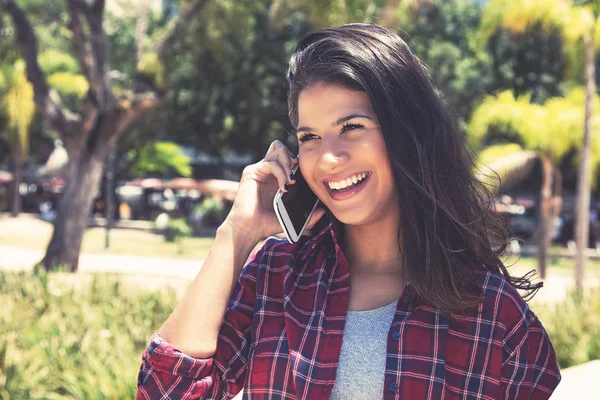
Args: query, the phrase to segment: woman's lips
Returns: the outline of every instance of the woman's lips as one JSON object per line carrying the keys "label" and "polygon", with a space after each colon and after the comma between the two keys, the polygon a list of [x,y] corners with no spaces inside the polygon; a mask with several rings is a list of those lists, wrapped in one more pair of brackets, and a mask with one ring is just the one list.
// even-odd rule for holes
{"label": "woman's lips", "polygon": [[335,191],[330,188],[328,184],[324,184],[331,198],[338,201],[347,199],[354,196],[358,193],[363,190],[370,178],[371,174],[372,173],[368,173],[367,177],[362,180],[359,184],[351,186],[351,187],[343,189],[339,191]]}

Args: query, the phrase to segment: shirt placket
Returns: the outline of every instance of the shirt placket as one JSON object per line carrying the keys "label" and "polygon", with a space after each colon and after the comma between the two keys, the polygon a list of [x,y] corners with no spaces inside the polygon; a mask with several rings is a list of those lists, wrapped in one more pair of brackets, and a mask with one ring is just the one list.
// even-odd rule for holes
{"label": "shirt placket", "polygon": [[334,238],[335,255],[330,258],[331,265],[326,266],[332,270],[333,277],[331,286],[329,288],[330,293],[335,293],[330,295],[328,299],[330,310],[334,310],[335,315],[341,318],[328,322],[327,331],[334,331],[338,333],[329,333],[325,344],[329,347],[328,351],[335,355],[333,361],[334,367],[330,368],[329,374],[326,378],[332,383],[322,389],[323,395],[325,399],[329,399],[336,378],[337,368],[341,351],[346,314],[349,302],[349,289],[350,281],[348,271],[348,264]]}
{"label": "shirt placket", "polygon": [[383,399],[387,400],[400,399],[400,382],[402,375],[402,368],[403,364],[402,359],[398,357],[403,350],[402,346],[403,340],[404,327],[410,317],[411,307],[407,290],[405,289],[401,297],[398,302],[396,310],[387,338],[386,372],[385,373],[383,393]]}

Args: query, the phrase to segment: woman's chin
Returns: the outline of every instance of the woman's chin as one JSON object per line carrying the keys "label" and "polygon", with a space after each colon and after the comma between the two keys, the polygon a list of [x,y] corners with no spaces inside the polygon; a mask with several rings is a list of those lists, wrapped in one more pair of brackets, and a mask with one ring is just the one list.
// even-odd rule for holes
{"label": "woman's chin", "polygon": [[357,210],[334,210],[330,209],[335,218],[343,224],[346,225],[363,225],[369,222],[368,214],[365,209]]}

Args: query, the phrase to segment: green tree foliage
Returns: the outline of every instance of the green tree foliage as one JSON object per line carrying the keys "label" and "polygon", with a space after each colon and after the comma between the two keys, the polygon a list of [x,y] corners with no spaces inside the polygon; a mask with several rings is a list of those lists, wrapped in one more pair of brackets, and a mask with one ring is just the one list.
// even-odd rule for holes
{"label": "green tree foliage", "polygon": [[58,92],[70,108],[77,110],[81,100],[84,98],[88,91],[89,85],[84,76],[80,74],[80,69],[77,60],[69,54],[58,51],[53,49],[49,49],[39,55],[38,61],[47,78],[49,85]]}
{"label": "green tree foliage", "polygon": [[[552,47],[556,50],[562,50],[562,54],[555,52],[555,56],[562,56],[564,61],[564,74],[573,84],[582,84],[584,80],[584,71],[585,59],[582,38],[588,35],[592,37],[596,47],[600,46],[600,24],[598,24],[598,8],[596,2],[563,0],[537,0],[524,3],[512,0],[492,0],[486,5],[481,24],[481,35],[478,42],[481,47],[495,35],[499,32],[508,32],[522,43],[531,42],[527,37],[540,32],[547,36],[543,40],[533,44],[540,49]],[[527,61],[537,65],[534,59],[523,54]],[[561,42],[561,46],[557,48],[557,41]],[[522,75],[519,79],[525,79]]]}
{"label": "green tree foliage", "polygon": [[563,95],[569,88],[564,80],[566,64],[562,56],[563,50],[563,43],[559,32],[553,28],[546,32],[542,30],[540,26],[536,26],[526,35],[517,36],[506,31],[501,30],[492,35],[486,46],[492,61],[492,82],[488,88],[488,92],[497,92],[506,89],[511,89],[516,96],[531,93],[531,102],[542,103],[551,97]]}
{"label": "green tree foliage", "polygon": [[[105,29],[109,39],[111,68],[114,72],[113,85],[116,95],[130,88],[141,90],[152,87],[166,90],[165,100],[157,115],[147,116],[154,122],[141,121],[129,128],[135,141],[123,140],[120,153],[126,155],[132,147],[154,141],[159,137],[194,146],[205,152],[218,155],[231,150],[249,151],[258,159],[272,139],[285,139],[291,127],[287,117],[285,70],[288,59],[300,37],[313,28],[349,22],[372,22],[386,24],[403,36],[428,67],[435,82],[461,121],[465,122],[476,105],[486,93],[511,87],[517,95],[532,91],[534,100],[557,94],[563,66],[548,57],[553,56],[560,61],[555,46],[540,47],[536,45],[545,34],[534,32],[531,36],[537,39],[521,53],[523,42],[508,35],[501,35],[490,42],[490,52],[476,50],[476,32],[481,20],[481,9],[471,0],[374,1],[354,0],[341,1],[325,0],[297,1],[293,0],[236,2],[229,0],[213,0],[186,32],[179,35],[170,48],[164,65],[149,51],[145,51],[139,65],[136,59],[135,32],[139,10],[134,8],[119,15],[106,12]],[[43,69],[48,74],[59,72],[79,74],[78,65],[70,55],[70,32],[66,27],[67,17],[62,4],[54,4],[45,15],[40,0],[28,0],[29,8],[41,41]],[[58,75],[50,82],[71,104],[83,91],[83,82]],[[144,49],[149,50],[152,42],[157,40],[158,28],[168,23],[169,9],[178,6],[176,1],[167,2],[165,15],[150,14],[148,28],[149,34],[142,43]],[[532,60],[539,60],[539,72],[529,70]],[[531,59],[523,60],[523,54],[531,54]],[[519,85],[515,84],[522,76],[527,77]],[[52,63],[43,58],[57,59]]]}
{"label": "green tree foliage", "polygon": [[[164,68],[156,53],[152,51],[152,47],[159,38],[160,29],[166,25],[169,21],[166,13],[155,13],[148,11],[148,24],[146,34],[136,38],[137,25],[143,6],[143,2],[134,7],[126,7],[122,12],[116,13],[107,9],[104,26],[110,48],[110,60],[111,66],[115,72],[113,87],[116,94],[120,94],[124,91],[133,88],[138,92],[149,88],[164,89]],[[143,56],[139,61],[136,56],[136,40],[140,40]],[[168,7],[166,0],[164,7]]]}
{"label": "green tree foliage", "polygon": [[[308,2],[278,1],[270,5],[261,1],[245,2],[243,6],[227,0],[213,1],[201,20],[191,27],[191,33],[179,39],[172,49],[165,68],[170,79],[170,86],[157,129],[164,131],[169,138],[181,143],[191,144],[208,153],[222,154],[230,150],[249,151],[257,158],[261,157],[269,143],[275,139],[285,139],[291,128],[287,115],[285,72],[288,60],[298,40],[313,27],[346,22],[375,22],[385,15],[387,2],[372,2],[358,1],[337,2],[314,1]],[[466,81],[455,85],[473,88],[482,80],[469,75],[468,62],[451,70],[444,78],[447,83],[455,77]],[[463,55],[458,53],[453,60],[459,62]],[[440,60],[445,54],[434,53]],[[456,98],[455,103],[465,103],[462,99]],[[443,53],[443,44],[439,49]]]}
{"label": "green tree foliage", "polygon": [[561,55],[562,47],[561,36],[556,30],[544,31],[540,29],[531,29],[528,34],[522,37],[499,31],[491,36],[485,47],[479,41],[483,11],[470,0],[432,0],[421,2],[420,6],[407,11],[413,12],[411,18],[404,17],[398,33],[406,39],[417,54],[427,65],[437,87],[450,105],[455,111],[460,122],[468,121],[472,112],[485,95],[510,88],[515,95],[531,93],[533,102],[542,102],[553,96],[562,95],[566,89],[562,84],[565,66]]}
{"label": "green tree foliage", "polygon": [[19,154],[20,159],[16,161],[21,164],[26,161],[29,145],[29,131],[35,110],[35,105],[33,99],[33,89],[25,75],[25,66],[23,62],[19,60],[10,68],[5,68],[4,71],[0,71],[0,91],[4,89],[2,108],[5,114],[4,118],[6,122],[5,133],[7,139],[15,153]]}
{"label": "green tree foliage", "polygon": [[69,54],[54,49],[50,49],[40,54],[38,60],[40,66],[46,75],[51,75],[57,73],[68,73],[75,74],[79,73],[79,65],[76,59]]}
{"label": "green tree foliage", "polygon": [[[479,107],[474,111],[468,127],[468,138],[471,146],[477,149],[496,143],[510,142],[518,144],[527,149],[540,151],[548,155],[554,163],[559,164],[575,149],[580,148],[583,134],[584,112],[583,106],[585,95],[583,88],[572,89],[565,97],[558,97],[552,98],[543,104],[532,103],[530,95],[515,96],[509,91],[485,98]],[[597,178],[600,165],[600,140],[591,140],[592,179]],[[592,132],[597,132],[600,128],[600,97],[596,96],[593,102]],[[575,169],[579,158],[575,158],[573,168]],[[598,183],[593,181],[593,186]]]}
{"label": "green tree foliage", "polygon": [[492,85],[491,60],[487,52],[478,51],[475,40],[481,17],[481,9],[468,0],[432,0],[420,2],[420,6],[402,10],[403,13],[409,13],[407,17],[402,18],[398,32],[411,46],[419,58],[426,64],[437,87],[458,116],[461,122],[465,121],[476,104]]}
{"label": "green tree foliage", "polygon": [[[72,33],[68,28],[69,24],[69,18],[66,12],[64,1],[26,0],[20,0],[19,5],[26,12],[28,17],[37,34],[40,54],[48,50],[53,50],[62,53],[69,54],[72,50],[70,40]],[[6,25],[14,28],[11,19],[3,16],[3,20]],[[14,50],[14,42],[10,45]]]}
{"label": "green tree foliage", "polygon": [[[62,59],[61,55],[69,58],[64,66],[59,63],[56,67],[56,71],[78,71],[78,65],[69,54],[70,48],[67,39],[70,32],[65,28],[67,21],[63,1],[44,2],[39,0],[25,0],[21,2],[27,8],[31,21],[39,35],[39,42],[40,52],[50,55],[44,59],[44,64],[48,63],[48,59]],[[39,115],[35,114],[30,128],[28,152],[26,156],[30,163],[40,164],[51,150],[52,143],[56,136],[47,126]],[[11,21],[3,12],[0,16],[0,30],[2,26],[10,35],[0,36],[0,68],[11,68],[22,57],[15,45],[16,31]],[[10,159],[10,154],[3,153],[0,148],[0,165],[5,168]],[[0,116],[0,131],[3,124]],[[0,115],[7,112],[0,109]]]}
{"label": "green tree foliage", "polygon": [[184,177],[190,177],[192,173],[190,163],[190,158],[184,154],[181,147],[175,143],[171,142],[154,142],[146,145],[140,148],[130,150],[129,157],[135,161],[131,167],[130,172],[132,177],[142,177],[149,176],[168,177],[174,173]]}
{"label": "green tree foliage", "polygon": [[290,128],[287,116],[285,73],[287,61],[297,41],[308,29],[302,14],[293,14],[279,30],[271,26],[269,10],[263,1],[237,3],[222,0],[212,2],[200,19],[192,24],[189,32],[179,38],[171,49],[165,67],[170,83],[162,110],[161,121],[157,125],[158,129],[177,142],[193,145],[203,151],[214,154],[222,154],[230,150],[249,151],[256,157],[262,156],[269,143],[275,139],[285,139]]}
{"label": "green tree foliage", "polygon": [[25,74],[25,63],[18,59],[13,65],[0,69],[0,139],[9,146],[10,169],[13,174],[14,183],[11,202],[11,211],[13,216],[17,216],[21,211],[21,200],[16,190],[20,185],[22,181],[24,165],[28,159],[30,143],[30,127],[32,123],[36,107],[34,101],[34,91]]}
{"label": "green tree foliage", "polygon": [[408,0],[400,2],[385,0],[346,0],[342,1],[336,0],[313,0],[309,1],[297,0],[274,0],[270,13],[275,24],[281,26],[278,21],[282,21],[284,25],[291,21],[285,17],[297,13],[301,13],[312,28],[321,28],[355,22],[373,23],[385,18],[387,24],[396,24],[408,11],[423,1],[417,0]]}
{"label": "green tree foliage", "polygon": [[[534,42],[524,50],[535,60],[541,60],[537,67],[532,67],[522,57],[520,40],[503,35],[491,45],[493,53],[477,48],[477,35],[482,15],[481,9],[470,0],[426,0],[406,2],[327,1],[323,0],[302,1],[244,2],[244,6],[227,0],[213,1],[200,21],[193,23],[189,33],[181,37],[170,50],[170,54],[164,67],[169,86],[157,123],[150,128],[176,142],[192,145],[206,152],[219,155],[231,150],[249,151],[257,158],[261,157],[272,139],[285,139],[291,128],[287,116],[285,69],[290,55],[300,37],[313,28],[348,22],[384,23],[402,35],[428,67],[433,79],[461,122],[466,124],[472,111],[485,95],[496,90],[510,88],[517,94],[533,91],[542,100],[559,92],[559,85],[562,80],[562,62],[554,47],[537,48]],[[515,75],[529,76],[518,86],[512,85]],[[545,38],[545,32],[532,33],[538,42]]]}

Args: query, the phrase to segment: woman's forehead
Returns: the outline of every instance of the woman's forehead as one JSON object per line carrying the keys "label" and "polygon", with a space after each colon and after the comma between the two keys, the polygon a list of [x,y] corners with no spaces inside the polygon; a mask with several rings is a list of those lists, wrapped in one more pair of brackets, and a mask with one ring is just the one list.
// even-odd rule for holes
{"label": "woman's forehead", "polygon": [[368,96],[365,92],[352,90],[340,86],[328,84],[320,83],[300,91],[298,102],[298,119],[299,125],[310,125],[311,122],[316,123],[322,123],[328,120],[334,121],[347,115],[354,114],[365,114],[371,117],[375,116],[371,103]]}

